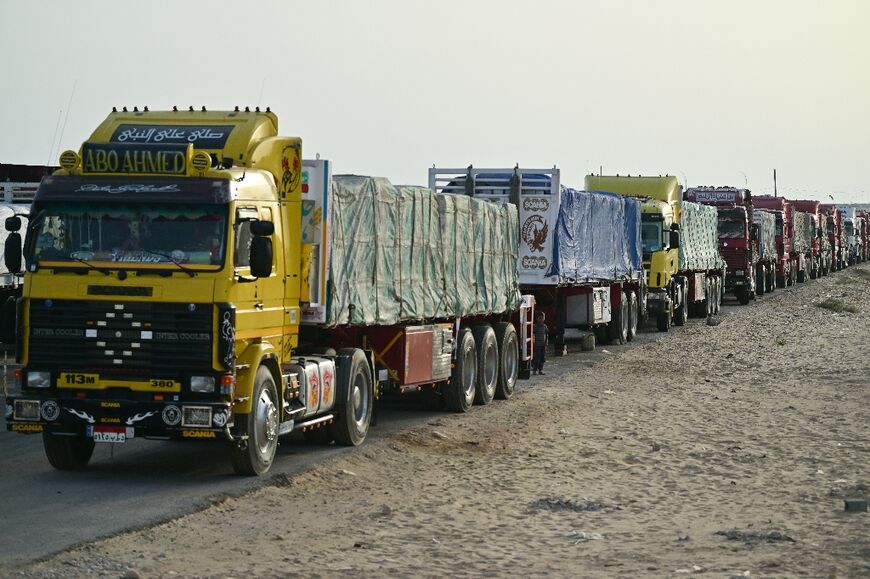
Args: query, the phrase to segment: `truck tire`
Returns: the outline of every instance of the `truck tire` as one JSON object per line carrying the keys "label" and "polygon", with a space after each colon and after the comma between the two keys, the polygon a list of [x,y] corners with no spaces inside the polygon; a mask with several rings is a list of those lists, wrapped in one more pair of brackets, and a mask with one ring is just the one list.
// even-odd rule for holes
{"label": "truck tire", "polygon": [[797,271],[797,277],[796,281],[799,283],[805,283],[807,278],[806,269],[802,269]]}
{"label": "truck tire", "polygon": [[742,305],[748,305],[750,301],[750,292],[746,286],[741,286],[736,289],[735,293],[738,301]]}
{"label": "truck tire", "polygon": [[363,351],[357,348],[344,348],[337,351],[339,357],[346,356],[350,358],[350,369],[348,373],[349,380],[344,400],[336,401],[336,418],[331,427],[332,434],[337,444],[344,446],[357,446],[365,440],[372,419],[374,403],[374,391],[373,378],[369,364]]}
{"label": "truck tire", "polygon": [[767,275],[767,271],[763,265],[758,268],[756,275],[756,288],[755,290],[757,295],[764,295],[767,291],[767,286],[768,282]]}
{"label": "truck tire", "polygon": [[94,440],[83,436],[67,436],[57,435],[50,432],[43,432],[43,445],[46,456],[50,464],[57,470],[76,470],[84,468],[92,457],[95,445]]}
{"label": "truck tire", "polygon": [[677,326],[684,326],[688,317],[688,294],[686,286],[680,286],[679,290],[681,293],[682,301],[681,305],[675,308],[674,315],[673,324]]}
{"label": "truck tire", "polygon": [[705,281],[705,298],[704,302],[705,306],[705,317],[712,317],[714,310],[714,304],[715,298],[714,293],[715,286],[713,278],[707,278]]}
{"label": "truck tire", "polygon": [[637,333],[639,312],[637,296],[634,291],[628,291],[628,303],[629,305],[628,309],[629,321],[627,337],[627,341],[632,341]]}
{"label": "truck tire", "polygon": [[628,341],[628,304],[625,292],[620,292],[620,303],[619,307],[612,315],[611,320],[606,328],[608,341],[622,345]]}
{"label": "truck tire", "polygon": [[445,404],[448,410],[459,413],[468,412],[472,405],[475,395],[477,367],[477,355],[474,338],[470,330],[464,328],[459,331],[457,341],[457,352],[456,359],[449,384],[444,389]]}
{"label": "truck tire", "polygon": [[663,332],[668,332],[671,326],[671,316],[669,311],[662,311],[657,316],[657,327],[658,331]]}
{"label": "truck tire", "polygon": [[714,281],[714,288],[715,286],[714,294],[715,298],[714,303],[714,315],[718,315],[720,314],[722,298],[723,294],[722,281],[723,277],[716,277]]}
{"label": "truck tire", "polygon": [[496,324],[494,328],[499,354],[498,374],[495,395],[496,399],[509,399],[514,392],[519,372],[519,350],[517,333],[512,323],[501,322]]}
{"label": "truck tire", "polygon": [[477,357],[478,367],[474,403],[480,405],[487,405],[493,400],[498,379],[499,353],[495,333],[492,327],[488,325],[477,325],[472,330],[477,349]]}
{"label": "truck tire", "polygon": [[258,476],[264,474],[271,468],[277,450],[278,440],[279,413],[277,403],[278,399],[277,390],[273,376],[266,366],[261,365],[256,373],[252,395],[252,405],[250,414],[236,416],[236,421],[240,424],[238,434],[248,437],[245,444],[232,444],[232,462],[234,470],[237,474],[248,476]]}

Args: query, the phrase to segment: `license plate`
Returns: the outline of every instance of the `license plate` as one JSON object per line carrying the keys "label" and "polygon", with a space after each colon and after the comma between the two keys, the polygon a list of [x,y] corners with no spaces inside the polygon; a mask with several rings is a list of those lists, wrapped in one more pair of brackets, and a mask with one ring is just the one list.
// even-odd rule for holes
{"label": "license plate", "polygon": [[93,438],[94,442],[107,443],[126,443],[126,429],[122,427],[105,427],[95,426],[93,430]]}

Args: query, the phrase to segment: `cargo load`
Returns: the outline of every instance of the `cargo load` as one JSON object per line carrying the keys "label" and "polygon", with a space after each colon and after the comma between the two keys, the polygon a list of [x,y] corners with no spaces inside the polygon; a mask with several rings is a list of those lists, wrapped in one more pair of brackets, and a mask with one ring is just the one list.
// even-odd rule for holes
{"label": "cargo load", "polygon": [[390,325],[413,320],[441,319],[498,313],[514,310],[521,304],[517,279],[518,221],[516,206],[509,204],[500,205],[460,195],[439,195],[425,187],[395,186],[383,178],[357,176],[335,176],[332,183],[331,220],[332,224],[326,325]]}
{"label": "cargo load", "polygon": [[641,220],[641,204],[639,200],[604,192],[580,191],[566,187],[562,192],[556,228],[554,252],[551,269],[546,275],[559,276],[559,283],[572,283],[592,281],[623,281],[635,279],[643,272],[640,226]]}
{"label": "cargo load", "polygon": [[809,251],[811,247],[812,237],[812,218],[808,213],[801,211],[795,211],[794,216],[794,234],[793,247],[794,251],[801,253],[805,253]]}
{"label": "cargo load", "polygon": [[776,242],[776,220],[773,214],[762,210],[754,211],[753,218],[754,223],[758,225],[759,235],[759,245],[760,259],[773,261],[777,259]]}
{"label": "cargo load", "polygon": [[680,230],[679,265],[679,270],[708,270],[725,268],[725,264],[718,251],[718,213],[715,207],[689,202],[683,202]]}

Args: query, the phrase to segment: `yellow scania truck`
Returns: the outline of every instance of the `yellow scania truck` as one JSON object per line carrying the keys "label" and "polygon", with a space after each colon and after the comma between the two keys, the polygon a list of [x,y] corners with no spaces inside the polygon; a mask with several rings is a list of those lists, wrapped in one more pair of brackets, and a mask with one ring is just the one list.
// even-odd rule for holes
{"label": "yellow scania truck", "polygon": [[644,199],[641,208],[641,233],[644,268],[648,271],[648,309],[660,331],[667,331],[673,324],[682,326],[690,315],[700,316],[717,314],[721,303],[725,263],[718,251],[717,212],[714,207],[684,201],[682,187],[675,176],[618,176],[588,175],[585,180],[586,190],[602,191]]}
{"label": "yellow scania truck", "polygon": [[473,404],[511,397],[517,378],[529,374],[532,304],[519,295],[516,272],[516,233],[516,210],[464,198],[446,199],[425,188],[395,187],[384,179],[333,176],[329,160],[302,160],[301,139],[278,136],[278,118],[270,110],[113,111],[79,150],[61,154],[61,169],[40,183],[26,227],[18,216],[6,219],[5,260],[11,271],[25,271],[23,296],[16,307],[20,391],[6,397],[7,429],[24,433],[42,432],[47,458],[56,469],[83,468],[90,460],[96,443],[123,443],[131,438],[225,440],[236,472],[251,475],[266,473],[274,462],[279,437],[298,430],[318,441],[358,446],[366,437],[380,393],[424,390],[450,410],[464,412]]}

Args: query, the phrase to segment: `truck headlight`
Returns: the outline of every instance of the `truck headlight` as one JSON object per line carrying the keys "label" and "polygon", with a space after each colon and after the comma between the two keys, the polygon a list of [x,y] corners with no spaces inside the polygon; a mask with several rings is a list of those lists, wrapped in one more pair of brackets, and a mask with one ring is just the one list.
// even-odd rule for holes
{"label": "truck headlight", "polygon": [[214,392],[215,386],[215,378],[212,376],[192,376],[190,380],[191,390],[192,392],[203,393],[210,393]]}
{"label": "truck headlight", "polygon": [[737,277],[743,277],[744,275],[744,271],[742,270],[736,270],[733,274]]}
{"label": "truck headlight", "polygon": [[210,407],[206,406],[182,406],[182,427],[210,427],[212,420],[212,411]]}
{"label": "truck headlight", "polygon": [[37,400],[15,400],[14,403],[13,420],[30,420],[34,421],[39,419],[40,415],[40,402]]}
{"label": "truck headlight", "polygon": [[27,387],[36,388],[49,388],[51,385],[51,374],[47,371],[27,371]]}

